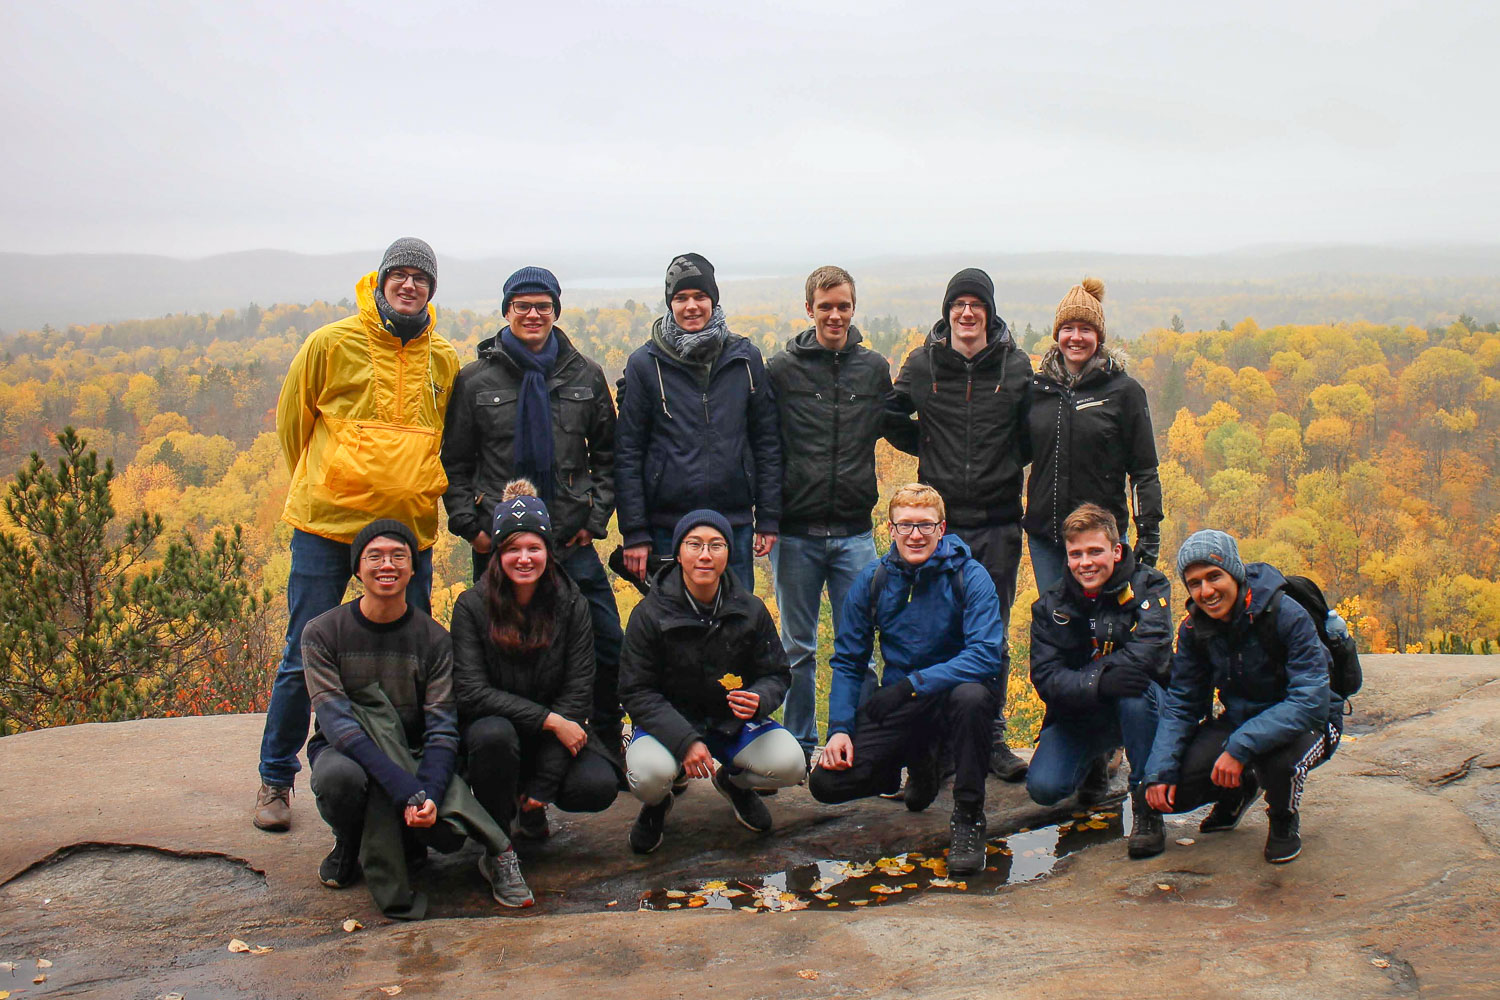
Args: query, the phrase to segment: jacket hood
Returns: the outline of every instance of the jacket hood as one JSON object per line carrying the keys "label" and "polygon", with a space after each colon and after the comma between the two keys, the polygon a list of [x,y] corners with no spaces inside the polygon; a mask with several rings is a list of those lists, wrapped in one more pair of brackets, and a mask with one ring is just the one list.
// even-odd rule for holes
{"label": "jacket hood", "polygon": [[1126,360],[1123,354],[1106,345],[1101,346],[1076,378],[1069,374],[1058,346],[1055,342],[1044,352],[1037,373],[1063,386],[1081,384],[1096,372],[1101,372],[1106,376],[1117,374],[1126,374]]}
{"label": "jacket hood", "polygon": [[[1008,343],[1014,346],[1014,338],[1008,325],[1003,318],[996,316],[991,319],[988,329],[988,341],[984,349],[974,356],[976,360],[993,350]],[[941,343],[946,346],[951,346],[949,342],[951,334],[950,323],[946,317],[936,322],[928,335],[927,342],[931,344]]]}
{"label": "jacket hood", "polygon": [[[738,359],[750,360],[753,346],[748,339],[730,330],[717,357],[712,364],[712,369],[717,369],[726,363]],[[691,363],[683,361],[672,352],[663,341],[661,334],[662,318],[658,317],[654,320],[651,330],[651,334],[644,347],[653,356],[683,367],[693,367]]]}
{"label": "jacket hood", "polygon": [[[385,334],[394,338],[396,336],[386,329],[385,322],[379,311],[375,298],[379,275],[378,271],[372,271],[360,279],[356,284],[356,300],[360,318],[367,329]],[[434,330],[436,312],[435,307],[430,301],[426,307],[428,322],[418,337],[426,336]]]}
{"label": "jacket hood", "polygon": [[[686,624],[698,625],[702,622],[689,603],[680,565],[674,561],[662,567],[652,581],[652,589],[647,599],[655,599],[662,610],[665,625],[671,627]],[[748,595],[728,568],[720,579],[721,596],[717,608],[710,617],[717,620],[733,615],[749,616],[750,612]]]}
{"label": "jacket hood", "polygon": [[894,541],[883,559],[892,571],[907,576],[915,576],[951,572],[961,568],[962,563],[972,558],[972,552],[966,542],[950,532],[943,536],[932,555],[921,565],[914,567],[907,563],[900,555]]}
{"label": "jacket hood", "polygon": [[[786,341],[785,349],[790,353],[809,354],[825,353],[829,354],[834,353],[824,346],[817,340],[815,327],[810,327]],[[858,345],[863,343],[862,335],[857,326],[851,324],[848,331],[848,335],[844,351],[849,350]]]}

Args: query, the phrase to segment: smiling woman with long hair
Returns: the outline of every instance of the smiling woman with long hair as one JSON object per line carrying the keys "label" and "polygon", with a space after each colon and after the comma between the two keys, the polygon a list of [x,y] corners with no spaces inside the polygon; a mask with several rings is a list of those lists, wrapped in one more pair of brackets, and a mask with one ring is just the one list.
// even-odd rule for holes
{"label": "smiling woman with long hair", "polygon": [[607,748],[598,748],[587,730],[595,668],[589,602],[556,564],[549,511],[528,480],[516,480],[507,487],[495,512],[491,535],[497,553],[475,587],[459,597],[452,618],[455,687],[471,786],[481,803],[504,828],[519,818],[519,834],[537,839],[548,835],[546,808],[550,803],[567,812],[598,812],[608,807],[617,795],[620,773]]}

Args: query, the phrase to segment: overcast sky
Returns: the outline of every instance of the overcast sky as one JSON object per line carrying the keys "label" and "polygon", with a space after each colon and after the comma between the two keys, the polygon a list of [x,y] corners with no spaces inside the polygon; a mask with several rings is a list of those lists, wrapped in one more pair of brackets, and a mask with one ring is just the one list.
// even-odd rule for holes
{"label": "overcast sky", "polygon": [[587,247],[608,253],[640,251],[650,274],[672,252],[784,249],[788,254],[1070,250],[1198,253],[1269,242],[1495,241],[1500,230],[1500,129],[1495,128],[1500,5],[1479,2],[1035,3],[744,2],[495,4],[482,11],[457,3],[109,2],[0,4],[3,216],[0,251],[136,251],[188,256],[251,248],[329,252],[383,247],[395,234],[423,235],[442,253],[469,256]]}

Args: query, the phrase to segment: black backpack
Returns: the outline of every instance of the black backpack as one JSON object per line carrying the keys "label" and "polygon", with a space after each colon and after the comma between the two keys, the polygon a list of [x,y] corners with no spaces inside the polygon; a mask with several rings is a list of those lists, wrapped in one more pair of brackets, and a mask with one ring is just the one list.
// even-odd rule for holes
{"label": "black backpack", "polygon": [[1362,685],[1362,671],[1355,642],[1350,635],[1330,636],[1326,629],[1330,607],[1318,584],[1303,576],[1287,576],[1284,583],[1273,591],[1265,611],[1256,620],[1256,627],[1263,646],[1282,670],[1284,680],[1286,651],[1277,631],[1275,611],[1279,594],[1284,593],[1304,608],[1312,619],[1319,638],[1331,655],[1329,674],[1330,687],[1335,695],[1346,700],[1359,691]]}

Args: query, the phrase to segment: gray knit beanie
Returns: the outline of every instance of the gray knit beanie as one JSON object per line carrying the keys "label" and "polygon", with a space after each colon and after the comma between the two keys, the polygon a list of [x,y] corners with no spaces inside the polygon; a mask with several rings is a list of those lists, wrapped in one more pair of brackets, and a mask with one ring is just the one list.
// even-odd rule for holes
{"label": "gray knit beanie", "polygon": [[430,295],[435,295],[437,279],[437,264],[435,254],[429,244],[422,240],[414,237],[404,237],[396,240],[387,248],[379,268],[378,285],[383,287],[389,271],[397,267],[410,267],[420,270],[428,276],[431,282]]}
{"label": "gray knit beanie", "polygon": [[1185,571],[1193,565],[1202,564],[1218,565],[1243,587],[1246,580],[1246,571],[1238,551],[1236,540],[1225,532],[1212,529],[1204,529],[1193,534],[1184,541],[1177,554],[1177,572],[1185,579]]}

